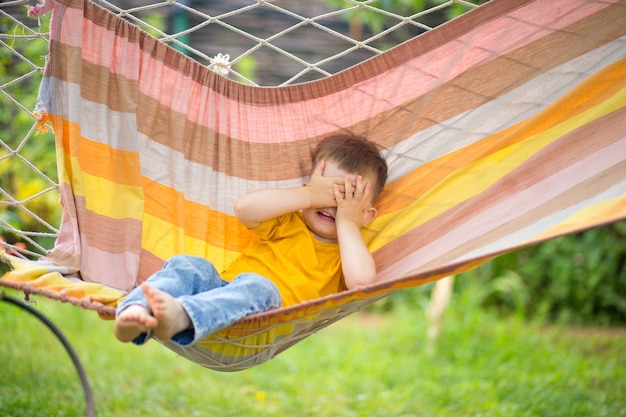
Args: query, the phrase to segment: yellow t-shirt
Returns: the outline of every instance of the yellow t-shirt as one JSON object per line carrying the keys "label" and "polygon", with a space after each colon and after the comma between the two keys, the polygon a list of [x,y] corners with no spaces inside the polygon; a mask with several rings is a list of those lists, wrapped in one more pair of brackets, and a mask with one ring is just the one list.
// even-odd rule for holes
{"label": "yellow t-shirt", "polygon": [[302,213],[295,212],[264,222],[252,230],[254,234],[249,246],[241,254],[221,275],[224,280],[231,281],[236,275],[246,272],[253,272],[264,276],[273,281],[280,290],[283,307],[335,293],[345,289],[342,277],[339,245],[318,241],[305,225]]}

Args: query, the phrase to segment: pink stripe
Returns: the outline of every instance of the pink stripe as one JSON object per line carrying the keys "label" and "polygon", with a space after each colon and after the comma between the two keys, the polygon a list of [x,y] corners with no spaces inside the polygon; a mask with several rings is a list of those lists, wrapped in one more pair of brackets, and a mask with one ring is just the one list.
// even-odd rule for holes
{"label": "pink stripe", "polygon": [[[109,67],[114,72],[134,80],[141,79],[140,91],[179,112],[187,114],[191,121],[211,128],[222,134],[242,140],[269,143],[289,141],[327,134],[342,126],[352,125],[421,95],[452,79],[473,66],[480,64],[541,38],[609,5],[609,2],[588,4],[583,0],[557,0],[552,2],[536,1],[517,10],[510,16],[504,16],[482,25],[459,38],[423,54],[409,62],[345,90],[301,103],[291,103],[273,106],[261,106],[245,105],[213,92],[152,57],[149,51],[139,52],[137,44],[128,42],[110,31],[86,21],[84,26],[90,28],[84,35],[84,59],[92,63]],[[81,43],[83,34],[64,28],[61,41],[78,47]],[[279,103],[281,94],[288,94],[288,88],[267,89],[268,94],[275,94]],[[66,9],[67,19],[82,18],[82,10]],[[549,29],[537,26],[554,20],[559,22]],[[241,129],[247,125],[255,125],[254,133]],[[532,16],[534,21],[527,24],[523,16]],[[282,136],[277,136],[277,123],[283,129]],[[241,123],[232,123],[233,119],[240,119]],[[448,57],[458,58],[453,63]],[[402,78],[402,83],[392,82]],[[64,25],[69,28],[76,25]]]}
{"label": "pink stripe", "polygon": [[[551,176],[544,179],[499,203],[480,212],[475,216],[436,240],[414,251],[405,258],[380,271],[379,276],[383,279],[402,276],[408,272],[406,268],[410,265],[410,270],[418,270],[421,266],[459,246],[492,230],[518,217],[520,213],[525,213],[566,192],[570,188],[589,178],[599,174],[607,168],[623,160],[624,149],[626,149],[626,136]],[[467,252],[478,249],[468,247]],[[450,242],[455,242],[454,246],[450,247]],[[538,234],[544,230],[537,230]]]}
{"label": "pink stripe", "polygon": [[75,47],[82,47],[82,59],[94,64],[110,68],[113,73],[122,75],[132,80],[137,80],[141,62],[140,55],[141,51],[138,43],[130,42],[125,38],[101,26],[95,24],[88,19],[83,17],[83,11],[80,9],[66,8],[64,21],[83,20],[83,26],[70,24],[61,25],[61,42]]}
{"label": "pink stripe", "polygon": [[[59,234],[55,242],[54,251],[60,254],[64,254],[70,257],[76,257],[80,256],[80,248],[78,244],[79,241],[76,235],[78,228],[77,222],[74,215],[66,208],[67,204],[62,207],[63,211],[62,219],[59,230],[60,230]],[[66,188],[63,184],[61,184],[60,190]],[[71,199],[71,191],[69,191],[70,197]],[[77,268],[80,266],[76,265],[74,266]],[[67,266],[67,262],[63,264]]]}
{"label": "pink stripe", "polygon": [[140,260],[138,255],[129,252],[119,253],[113,253],[104,251],[86,244],[87,239],[84,236],[81,240],[82,244],[81,253],[81,278],[86,281],[91,282],[105,283],[108,286],[125,291],[129,291],[135,286],[138,273]]}

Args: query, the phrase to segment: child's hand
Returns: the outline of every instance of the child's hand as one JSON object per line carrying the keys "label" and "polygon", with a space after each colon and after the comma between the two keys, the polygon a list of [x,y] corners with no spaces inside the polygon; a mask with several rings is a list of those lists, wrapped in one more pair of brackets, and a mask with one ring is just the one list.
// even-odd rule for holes
{"label": "child's hand", "polygon": [[344,180],[344,186],[345,190],[342,194],[340,187],[336,185],[334,187],[334,193],[337,204],[337,212],[335,221],[338,223],[346,221],[354,223],[359,228],[363,227],[370,219],[367,215],[368,210],[371,206],[370,196],[371,190],[371,185],[365,181],[360,174],[354,179],[350,176],[346,176]]}
{"label": "child's hand", "polygon": [[338,241],[340,249],[344,281],[348,289],[356,289],[370,284],[375,281],[377,275],[376,264],[363,239],[360,230],[364,226],[376,216],[376,210],[371,204],[371,184],[365,181],[360,174],[355,177],[345,176],[345,192],[342,194],[337,186],[335,186],[335,197],[337,201],[337,209],[335,220]]}
{"label": "child's hand", "polygon": [[326,177],[322,175],[325,167],[325,162],[321,161],[314,170],[306,187],[310,192],[311,204],[311,208],[321,208],[336,207],[337,205],[335,187],[342,196],[345,191],[344,178],[336,177]]}

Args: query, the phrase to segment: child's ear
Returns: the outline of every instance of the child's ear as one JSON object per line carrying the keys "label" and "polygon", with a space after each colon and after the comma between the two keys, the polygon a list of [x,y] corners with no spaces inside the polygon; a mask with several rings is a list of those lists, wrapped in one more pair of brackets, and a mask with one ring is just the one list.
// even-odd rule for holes
{"label": "child's ear", "polygon": [[364,221],[364,225],[370,224],[369,223],[376,217],[377,213],[377,209],[375,207],[371,207],[367,209],[366,209],[364,214],[365,218]]}

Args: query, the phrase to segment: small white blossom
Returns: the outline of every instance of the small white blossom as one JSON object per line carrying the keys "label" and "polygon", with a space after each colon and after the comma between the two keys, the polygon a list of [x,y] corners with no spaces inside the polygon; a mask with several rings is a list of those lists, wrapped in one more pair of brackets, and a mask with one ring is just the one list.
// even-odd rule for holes
{"label": "small white blossom", "polygon": [[229,72],[230,62],[230,58],[229,54],[218,53],[217,55],[210,59],[211,63],[211,69],[215,72],[225,77]]}

